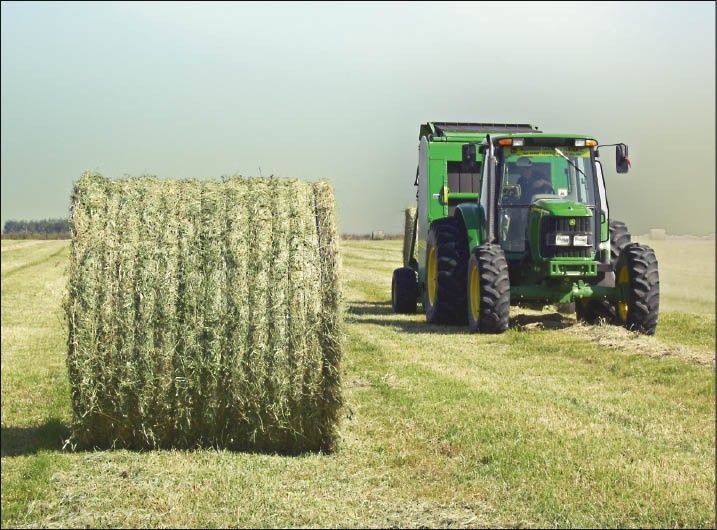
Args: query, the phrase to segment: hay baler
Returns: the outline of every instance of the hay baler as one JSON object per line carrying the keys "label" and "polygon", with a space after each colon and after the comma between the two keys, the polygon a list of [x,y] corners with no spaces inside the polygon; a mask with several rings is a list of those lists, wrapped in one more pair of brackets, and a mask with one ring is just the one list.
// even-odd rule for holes
{"label": "hay baler", "polygon": [[[653,249],[632,241],[624,223],[610,219],[599,145],[589,134],[547,134],[528,124],[505,124],[429,122],[420,128],[419,159],[415,184],[418,188],[415,224],[405,235],[411,238],[403,267],[393,271],[392,304],[395,313],[415,313],[420,300],[429,323],[468,324],[471,331],[500,333],[508,329],[510,305],[574,304],[578,319],[590,323],[605,320],[645,334],[655,333],[659,302],[659,279],[657,262]],[[626,144],[610,144],[615,147],[617,173],[627,173],[630,164]]]}

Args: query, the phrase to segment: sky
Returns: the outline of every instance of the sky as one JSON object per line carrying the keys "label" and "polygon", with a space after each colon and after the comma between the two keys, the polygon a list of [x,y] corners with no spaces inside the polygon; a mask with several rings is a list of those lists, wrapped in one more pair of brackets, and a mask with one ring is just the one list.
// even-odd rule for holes
{"label": "sky", "polygon": [[637,3],[566,2],[552,3],[203,3],[41,3],[4,1],[0,6],[0,176],[0,221],[67,216],[72,183],[87,169],[112,177],[149,174],[165,178],[216,178],[228,174],[289,176],[331,182],[336,192],[340,228],[344,233],[401,232],[404,208],[414,204],[419,126],[428,121],[532,123],[547,132],[583,133],[605,143],[623,142],[629,145],[632,168],[629,174],[616,174],[611,151],[603,155],[611,217],[625,221],[635,234],[658,226],[673,234],[707,234],[715,231],[715,6],[713,2]]}

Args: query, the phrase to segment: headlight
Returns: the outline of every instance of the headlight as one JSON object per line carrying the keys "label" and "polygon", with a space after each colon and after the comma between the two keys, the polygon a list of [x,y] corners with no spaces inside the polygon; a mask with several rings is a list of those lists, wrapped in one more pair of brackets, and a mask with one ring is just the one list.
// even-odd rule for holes
{"label": "headlight", "polygon": [[555,245],[558,246],[570,246],[570,235],[564,234],[556,234],[555,239]]}
{"label": "headlight", "polygon": [[589,246],[588,240],[588,236],[586,235],[575,235],[573,238],[573,245],[576,246]]}

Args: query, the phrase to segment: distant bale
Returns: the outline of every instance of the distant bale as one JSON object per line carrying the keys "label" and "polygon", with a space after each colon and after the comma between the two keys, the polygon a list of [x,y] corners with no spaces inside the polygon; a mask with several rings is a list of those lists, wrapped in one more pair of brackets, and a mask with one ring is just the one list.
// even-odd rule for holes
{"label": "distant bale", "polygon": [[374,240],[384,240],[385,236],[384,231],[380,230],[376,231],[373,231],[371,235],[371,239]]}
{"label": "distant bale", "polygon": [[414,235],[416,215],[416,208],[407,208],[405,211],[404,236],[403,245],[403,263],[407,268],[413,258],[412,250]]}
{"label": "distant bale", "polygon": [[650,229],[649,235],[651,240],[665,240],[667,236],[666,231],[665,229]]}
{"label": "distant bale", "polygon": [[71,215],[72,240],[66,312],[69,330],[67,359],[74,416],[73,437],[80,446],[144,448],[209,446],[293,453],[308,450],[332,450],[336,437],[335,427],[341,403],[339,365],[341,357],[340,336],[339,260],[333,191],[327,183],[308,183],[293,179],[228,178],[221,181],[170,181],[147,177],[111,181],[97,174],[84,174],[73,189]]}

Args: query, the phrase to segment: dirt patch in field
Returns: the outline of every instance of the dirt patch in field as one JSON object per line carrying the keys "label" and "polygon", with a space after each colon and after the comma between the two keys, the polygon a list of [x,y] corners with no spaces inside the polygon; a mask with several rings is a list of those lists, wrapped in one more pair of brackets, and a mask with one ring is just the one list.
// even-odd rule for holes
{"label": "dirt patch in field", "polygon": [[567,327],[562,331],[593,341],[604,348],[644,354],[653,357],[675,357],[698,364],[706,366],[715,366],[714,353],[706,351],[692,349],[684,346],[670,345],[664,343],[653,337],[638,334],[627,330],[621,327],[608,325],[592,326],[576,323],[572,326]]}

